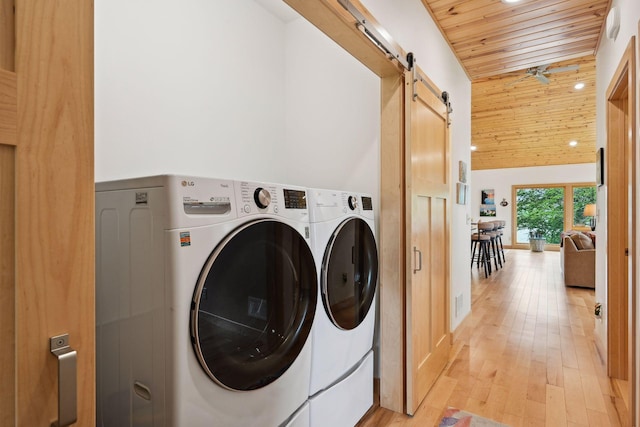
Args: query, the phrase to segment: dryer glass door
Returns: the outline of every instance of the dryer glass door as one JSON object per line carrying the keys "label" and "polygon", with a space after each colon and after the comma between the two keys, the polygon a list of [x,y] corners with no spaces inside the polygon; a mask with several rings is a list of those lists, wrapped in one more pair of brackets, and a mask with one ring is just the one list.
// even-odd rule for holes
{"label": "dryer glass door", "polygon": [[307,242],[295,229],[283,223],[270,220],[261,220],[247,224],[231,233],[211,254],[201,273],[194,295],[191,314],[191,331],[193,345],[200,364],[208,375],[223,387],[234,390],[253,390],[271,383],[284,373],[301,351],[309,334],[317,301],[317,279],[314,261]]}
{"label": "dryer glass door", "polygon": [[375,294],[378,271],[378,260],[377,249],[374,236],[368,224],[360,218],[350,218],[339,225],[331,237],[324,256],[322,276],[322,290],[323,302],[326,312],[336,326],[342,329],[348,330],[356,328],[364,319],[371,307]]}

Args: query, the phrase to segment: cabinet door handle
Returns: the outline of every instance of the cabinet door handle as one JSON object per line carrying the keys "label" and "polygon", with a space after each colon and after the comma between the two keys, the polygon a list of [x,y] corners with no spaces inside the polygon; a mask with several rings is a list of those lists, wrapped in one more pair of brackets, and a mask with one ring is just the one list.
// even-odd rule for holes
{"label": "cabinet door handle", "polygon": [[[421,251],[414,246],[413,248],[414,254],[414,265],[417,265],[417,268],[414,268],[413,272],[414,274],[417,272],[422,270],[422,255]],[[418,262],[415,262],[415,256],[416,252],[418,256]]]}
{"label": "cabinet door handle", "polygon": [[50,349],[52,354],[57,357],[58,365],[58,420],[51,424],[52,427],[65,427],[75,423],[77,420],[77,352],[69,346],[69,337],[67,333],[62,335],[56,336],[50,338]]}

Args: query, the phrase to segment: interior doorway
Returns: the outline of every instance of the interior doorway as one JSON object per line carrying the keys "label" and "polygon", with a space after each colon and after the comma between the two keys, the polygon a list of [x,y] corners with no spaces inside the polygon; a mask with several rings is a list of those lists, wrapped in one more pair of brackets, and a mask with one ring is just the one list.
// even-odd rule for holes
{"label": "interior doorway", "polygon": [[635,388],[630,380],[635,377],[635,278],[635,243],[632,237],[635,233],[635,100],[635,38],[632,38],[615,73],[607,90],[606,118],[607,122],[607,144],[604,151],[605,159],[605,184],[607,188],[607,252],[606,257],[607,273],[607,364],[609,377],[623,381],[628,395],[627,403],[633,413],[631,402],[635,401]]}

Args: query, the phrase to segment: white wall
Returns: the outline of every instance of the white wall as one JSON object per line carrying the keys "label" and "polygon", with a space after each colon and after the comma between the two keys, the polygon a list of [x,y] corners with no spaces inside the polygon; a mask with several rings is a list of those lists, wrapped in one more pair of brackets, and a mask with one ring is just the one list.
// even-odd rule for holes
{"label": "white wall", "polygon": [[295,19],[286,26],[285,61],[285,136],[280,145],[280,162],[287,166],[279,170],[279,180],[286,182],[298,182],[306,186],[356,190],[373,194],[375,202],[379,208],[380,155],[380,81],[377,76],[316,28],[303,19]]}
{"label": "white wall", "polygon": [[[636,0],[612,0],[612,6],[620,9],[620,30],[615,41],[604,37],[601,41],[596,58],[596,100],[597,104],[596,115],[597,147],[605,147],[605,158],[607,154],[606,145],[606,92],[615,71],[632,36],[638,36],[638,22],[640,18],[640,3]],[[606,291],[607,274],[606,267],[606,250],[608,243],[606,228],[601,226],[598,230],[598,247],[604,249],[596,252],[596,300],[603,304],[603,320],[596,322],[596,332],[602,344],[606,346],[607,340],[607,327],[606,318],[609,308],[607,304]],[[599,222],[604,225],[607,220],[607,183],[605,178],[605,183],[598,191],[598,206]],[[640,68],[636,64],[636,94],[638,90],[640,80]],[[636,139],[639,135],[638,130],[638,124],[640,120],[636,116]],[[636,253],[636,265],[640,265],[640,255]],[[640,284],[640,273],[636,271],[636,282]],[[636,372],[640,372],[639,360],[636,360]],[[640,391],[639,378],[635,378],[636,386]],[[636,58],[640,57],[637,48],[638,41],[636,38]],[[640,107],[640,99],[636,96],[636,106]],[[640,166],[640,159],[636,156],[636,164]],[[640,183],[636,182],[636,188],[640,191]],[[636,408],[640,407],[640,402],[635,401]],[[636,201],[639,200],[640,193],[636,193]],[[640,308],[640,300],[636,300],[636,305]],[[636,241],[640,238],[640,234],[634,236]],[[636,354],[640,354],[640,348],[636,348]],[[640,218],[636,218],[639,224]],[[640,397],[638,392],[636,398]]]}
{"label": "white wall", "polygon": [[284,108],[285,72],[285,24],[251,0],[191,0],[179,2],[168,0],[97,0],[95,5],[95,173],[97,181],[133,176],[171,172],[195,175],[269,180],[274,178],[276,152],[285,134]]}
{"label": "white wall", "polygon": [[[471,171],[472,184],[471,189],[471,215],[474,221],[484,219],[479,216],[481,200],[481,190],[486,189],[495,189],[496,218],[484,218],[488,220],[498,219],[506,221],[503,238],[503,245],[509,245],[513,243],[511,228],[513,223],[512,212],[513,203],[512,196],[512,186],[516,185],[595,182],[596,169],[594,163],[581,164],[553,166],[484,170]],[[502,207],[500,203],[504,197],[510,205]]]}
{"label": "white wall", "polygon": [[[458,161],[463,160],[470,171],[471,119],[471,84],[459,63],[420,0],[362,0],[362,3],[405,51],[414,53],[418,65],[439,89],[449,93],[453,109],[451,133],[451,167],[452,194],[455,195],[455,185],[458,180]],[[467,219],[470,214],[469,205],[457,205],[454,200],[452,205],[451,240],[451,327],[453,331],[469,313],[471,308],[470,277],[468,263],[470,255],[469,240],[470,228]],[[454,301],[461,294],[463,299],[463,308],[457,312]]]}
{"label": "white wall", "polygon": [[379,200],[379,129],[380,107],[379,80],[376,76],[279,0],[219,0],[215,1],[191,0],[177,4],[170,0],[151,1],[96,1],[96,181],[169,172],[196,175],[275,181],[301,185],[355,190],[371,193]]}

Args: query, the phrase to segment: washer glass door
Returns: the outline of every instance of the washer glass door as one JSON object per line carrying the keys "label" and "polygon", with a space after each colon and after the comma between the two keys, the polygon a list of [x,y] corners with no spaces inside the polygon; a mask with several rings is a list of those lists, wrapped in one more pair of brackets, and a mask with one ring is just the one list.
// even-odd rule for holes
{"label": "washer glass door", "polygon": [[253,390],[271,383],[284,373],[302,350],[310,331],[317,300],[317,284],[315,265],[308,244],[295,229],[283,223],[270,220],[260,220],[245,225],[232,232],[211,254],[201,273],[194,295],[191,312],[191,332],[194,349],[200,364],[208,375],[221,386],[233,390]]}
{"label": "washer glass door", "polygon": [[326,248],[322,270],[322,294],[325,310],[332,321],[337,327],[347,330],[356,328],[364,319],[368,313],[374,299],[378,272],[378,260],[377,249],[374,236],[368,224],[360,218],[350,218],[339,225],[334,232]]}

